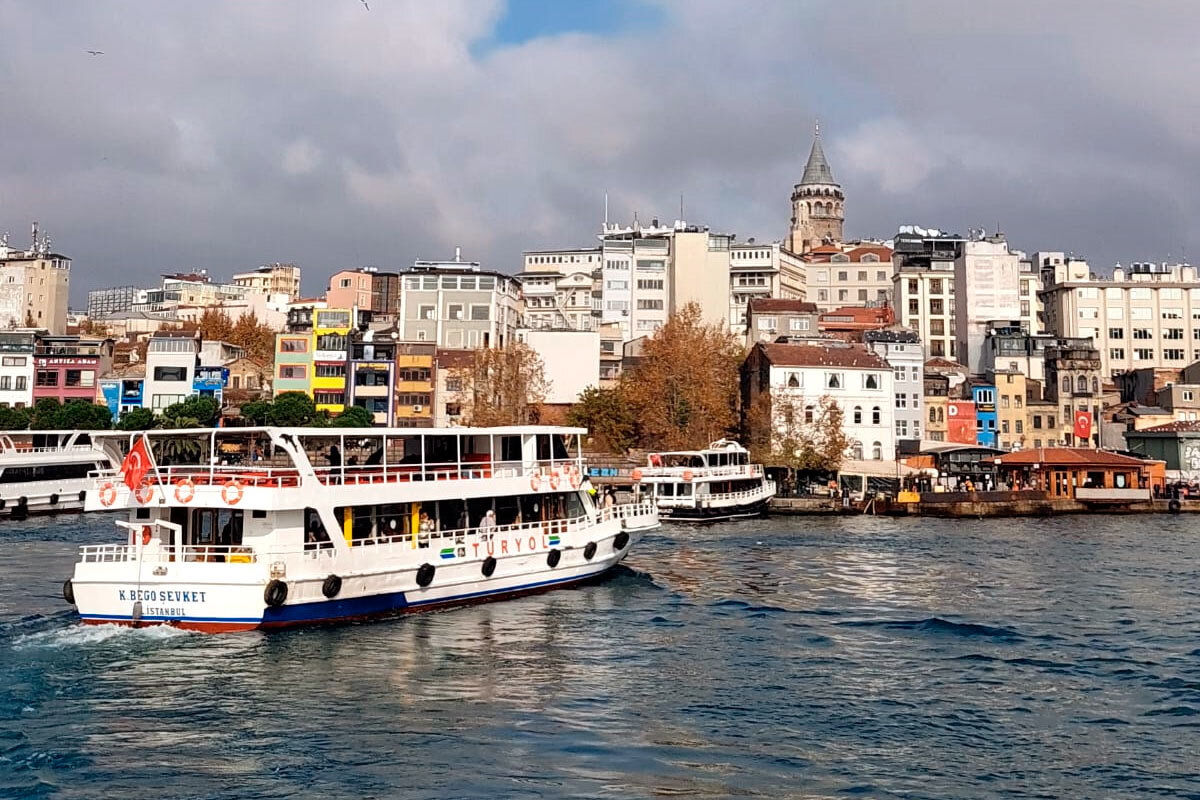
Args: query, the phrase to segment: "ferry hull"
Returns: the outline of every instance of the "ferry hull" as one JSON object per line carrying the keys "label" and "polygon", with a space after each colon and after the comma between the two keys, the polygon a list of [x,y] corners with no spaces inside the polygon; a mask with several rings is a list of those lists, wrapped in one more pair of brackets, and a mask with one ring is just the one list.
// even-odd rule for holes
{"label": "ferry hull", "polygon": [[770,497],[755,502],[741,505],[714,508],[706,507],[699,508],[687,507],[660,508],[660,516],[664,521],[677,522],[704,523],[740,518],[762,517],[768,515]]}
{"label": "ferry hull", "polygon": [[[553,569],[542,563],[539,569],[485,579],[462,580],[465,570],[478,577],[479,561],[458,564],[459,574],[440,587],[437,582],[426,588],[412,587],[398,591],[366,591],[354,597],[320,598],[320,579],[307,579],[294,584],[298,599],[273,608],[263,604],[264,581],[251,584],[168,584],[143,581],[138,590],[116,589],[112,583],[74,583],[81,621],[87,624],[113,624],[137,627],[164,625],[206,633],[232,632],[352,622],[454,607],[541,593],[598,579],[618,565],[651,526],[639,529],[627,528],[628,542],[619,552],[612,551],[605,557],[579,563],[566,562],[584,560],[580,548],[564,551],[564,563]],[[142,612],[135,617],[133,591],[139,592]],[[245,616],[245,609],[256,608],[259,616]],[[613,537],[609,535],[602,545],[611,549]],[[369,583],[381,584],[394,574]],[[304,599],[315,592],[320,599]],[[162,605],[180,602],[184,605],[175,607]],[[194,602],[198,594],[203,598],[198,604]]]}

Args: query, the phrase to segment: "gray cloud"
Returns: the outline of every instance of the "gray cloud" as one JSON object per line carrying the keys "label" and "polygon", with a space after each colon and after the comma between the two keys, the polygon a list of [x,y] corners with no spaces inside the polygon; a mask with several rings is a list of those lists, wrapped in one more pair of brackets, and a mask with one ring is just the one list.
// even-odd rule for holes
{"label": "gray cloud", "polygon": [[513,270],[521,249],[592,242],[608,189],[614,217],[674,218],[684,192],[688,219],[760,239],[781,237],[786,227],[790,188],[802,170],[814,117],[821,117],[833,166],[848,195],[848,233],[884,237],[908,221],[954,229],[1000,223],[1017,247],[1075,250],[1099,264],[1196,252],[1200,93],[1192,32],[1200,21],[1200,5],[1166,1],[1139,7],[1133,20],[1127,3],[1010,3],[748,2],[664,0],[662,27],[606,37],[566,34],[495,49],[480,48],[504,10],[498,2],[378,0],[368,14],[357,2],[163,4],[162,2],[0,3],[9,36],[0,57],[0,98],[6,133],[0,153],[0,224],[22,241],[28,221],[38,218],[75,262],[76,303],[92,286],[152,281],[158,272],[201,265],[221,275],[271,260],[295,260],[304,267],[309,292],[334,268],[366,264],[394,267],[450,253],[454,246],[496,268]]}

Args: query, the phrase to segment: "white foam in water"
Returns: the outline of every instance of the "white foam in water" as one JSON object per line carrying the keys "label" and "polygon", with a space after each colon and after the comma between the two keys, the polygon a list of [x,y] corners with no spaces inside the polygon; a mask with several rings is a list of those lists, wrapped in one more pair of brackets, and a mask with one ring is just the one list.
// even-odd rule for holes
{"label": "white foam in water", "polygon": [[136,628],[113,624],[91,625],[81,623],[69,627],[23,635],[13,639],[13,649],[21,649],[37,647],[46,648],[55,648],[96,645],[120,637],[133,637],[139,641],[155,642],[193,635],[191,632],[164,625]]}

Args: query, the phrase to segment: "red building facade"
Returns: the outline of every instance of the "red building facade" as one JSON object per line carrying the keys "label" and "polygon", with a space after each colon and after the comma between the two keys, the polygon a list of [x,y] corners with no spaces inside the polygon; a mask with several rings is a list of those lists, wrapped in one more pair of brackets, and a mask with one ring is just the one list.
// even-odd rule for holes
{"label": "red building facade", "polygon": [[956,443],[973,445],[977,443],[977,428],[975,406],[973,400],[956,400],[950,399],[947,404],[947,441]]}

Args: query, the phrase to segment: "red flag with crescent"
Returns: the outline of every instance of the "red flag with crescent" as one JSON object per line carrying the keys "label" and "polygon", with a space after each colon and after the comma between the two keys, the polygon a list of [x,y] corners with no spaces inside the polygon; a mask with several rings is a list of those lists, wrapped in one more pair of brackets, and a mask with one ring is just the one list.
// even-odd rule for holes
{"label": "red flag with crescent", "polygon": [[1089,440],[1091,436],[1092,420],[1090,412],[1084,411],[1076,411],[1074,418],[1074,434],[1076,438],[1085,441]]}
{"label": "red flag with crescent", "polygon": [[132,492],[140,485],[145,475],[150,469],[152,464],[150,454],[145,442],[144,435],[137,440],[123,461],[121,467],[125,484]]}

